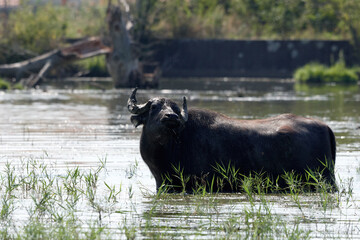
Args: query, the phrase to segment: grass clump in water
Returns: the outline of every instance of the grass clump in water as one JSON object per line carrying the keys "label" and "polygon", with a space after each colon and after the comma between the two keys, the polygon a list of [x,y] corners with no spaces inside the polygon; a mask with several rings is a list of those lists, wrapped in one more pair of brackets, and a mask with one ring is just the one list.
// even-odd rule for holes
{"label": "grass clump in water", "polygon": [[95,57],[94,57],[82,60],[76,63],[82,73],[81,75],[87,77],[85,76],[98,77],[109,77],[109,74],[107,69],[105,56],[97,56]]}
{"label": "grass clump in water", "polygon": [[194,193],[194,194],[207,192],[212,193],[216,193],[220,192],[231,193],[242,192],[247,194],[251,192],[264,193],[283,193],[281,192],[300,193],[326,191],[331,192],[336,190],[335,180],[332,175],[334,164],[325,160],[325,162],[320,162],[322,166],[315,170],[309,169],[305,169],[303,173],[300,173],[292,171],[288,172],[284,171],[283,174],[273,174],[262,171],[256,172],[242,173],[240,169],[230,163],[226,165],[217,162],[213,168],[213,172],[204,174],[200,176],[196,175],[189,175],[184,173],[184,169],[180,165],[171,167],[174,169],[172,174],[167,173],[163,175],[163,185],[160,191],[183,193]]}
{"label": "grass clump in water", "polygon": [[340,61],[335,64],[329,67],[319,63],[309,63],[302,67],[297,69],[294,74],[295,80],[301,83],[331,83],[352,84],[356,84],[359,79],[358,72],[358,68],[346,68],[344,61]]}
{"label": "grass clump in water", "polygon": [[[309,221],[318,221],[330,228],[334,222],[326,222],[326,218],[332,218],[332,210],[337,211],[341,206],[341,198],[351,192],[351,184],[347,185],[346,190],[335,193],[326,190],[326,182],[320,173],[309,172],[309,178],[301,178],[294,173],[285,173],[274,181],[263,173],[252,173],[245,177],[231,165],[226,166],[220,165],[216,166],[220,172],[217,179],[212,178],[207,182],[200,178],[196,189],[190,194],[186,192],[186,185],[191,179],[180,166],[174,166],[178,188],[183,191],[178,194],[168,194],[172,186],[162,185],[157,193],[142,192],[144,200],[139,201],[140,196],[133,192],[134,187],[130,184],[127,191],[122,191],[121,186],[109,184],[105,180],[107,173],[105,158],[95,168],[87,169],[75,167],[59,172],[44,162],[31,159],[18,165],[7,163],[0,172],[0,238],[9,239],[126,239],[149,238],[153,239],[190,238],[200,238],[237,239],[241,238],[260,239],[278,238],[289,239],[311,239],[314,228],[309,229]],[[139,171],[140,163],[136,162],[123,172],[124,178],[134,181]],[[218,182],[233,188],[238,193],[217,193],[208,191]],[[309,192],[304,180],[320,186]],[[288,183],[287,189],[280,189],[281,178]],[[352,203],[348,197],[348,207]],[[232,176],[224,176],[225,172]]]}
{"label": "grass clump in water", "polygon": [[0,90],[9,90],[11,88],[11,84],[0,77]]}
{"label": "grass clump in water", "polygon": [[[106,225],[105,217],[109,213],[115,213],[114,207],[118,201],[118,196],[121,190],[116,187],[100,181],[107,160],[102,160],[96,169],[85,170],[81,170],[77,167],[73,169],[69,169],[63,174],[59,176],[59,173],[49,170],[49,166],[38,160],[31,159],[19,165],[15,166],[9,163],[5,164],[4,169],[0,174],[0,196],[2,200],[0,204],[0,239],[100,239],[109,237],[110,232]],[[18,211],[26,209],[28,216],[19,218]],[[93,217],[83,220],[80,213],[87,213]],[[99,189],[104,190],[99,194]]]}
{"label": "grass clump in water", "polygon": [[24,87],[23,88],[22,84],[18,83],[12,85],[11,83],[5,80],[0,77],[0,90],[22,90]]}

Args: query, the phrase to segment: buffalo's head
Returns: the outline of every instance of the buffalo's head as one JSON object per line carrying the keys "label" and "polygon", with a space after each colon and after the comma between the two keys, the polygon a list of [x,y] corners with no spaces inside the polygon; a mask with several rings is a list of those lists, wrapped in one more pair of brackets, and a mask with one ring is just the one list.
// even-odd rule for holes
{"label": "buffalo's head", "polygon": [[128,101],[128,109],[132,115],[130,120],[134,125],[136,127],[142,124],[156,132],[161,133],[170,131],[171,132],[179,132],[184,126],[188,118],[187,105],[185,96],[183,99],[183,106],[181,110],[176,103],[169,99],[163,98],[154,98],[143,104],[137,106],[136,94],[137,88],[135,88],[132,93]]}

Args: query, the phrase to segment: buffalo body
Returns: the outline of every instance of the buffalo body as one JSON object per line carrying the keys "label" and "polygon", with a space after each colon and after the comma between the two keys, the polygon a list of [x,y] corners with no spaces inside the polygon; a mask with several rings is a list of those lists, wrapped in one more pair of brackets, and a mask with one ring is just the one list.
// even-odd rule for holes
{"label": "buffalo body", "polygon": [[[335,138],[331,129],[325,124],[319,121],[290,114],[285,114],[270,118],[258,120],[237,120],[212,111],[200,109],[187,109],[185,97],[182,110],[176,103],[168,99],[162,98],[155,98],[140,106],[136,105],[135,89],[128,103],[129,110],[133,113],[131,120],[135,126],[143,125],[140,143],[140,154],[155,178],[157,189],[163,184],[170,185],[175,192],[185,188],[188,192],[195,188],[195,179],[201,179],[209,183],[214,176],[219,176],[219,166],[225,170],[229,165],[236,170],[237,174],[248,175],[253,172],[261,172],[269,174],[274,180],[286,172],[293,172],[303,176],[308,171],[320,171],[328,183],[335,185],[334,169],[335,159]],[[238,189],[232,186],[216,184],[212,190],[217,191],[233,191]],[[191,176],[184,187],[184,180],[187,176]]]}

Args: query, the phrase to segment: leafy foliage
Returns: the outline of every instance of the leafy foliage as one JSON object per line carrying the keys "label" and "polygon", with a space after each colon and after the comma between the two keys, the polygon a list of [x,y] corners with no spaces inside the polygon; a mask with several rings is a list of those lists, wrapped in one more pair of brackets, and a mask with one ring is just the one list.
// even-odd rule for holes
{"label": "leafy foliage", "polygon": [[20,83],[12,84],[9,82],[5,80],[0,77],[0,90],[22,90],[24,88],[22,84]]}
{"label": "leafy foliage", "polygon": [[86,72],[85,73],[84,75],[88,76],[86,75],[97,77],[105,77],[109,76],[107,69],[105,56],[97,56],[88,59],[84,59],[84,60],[78,62],[79,68]]}
{"label": "leafy foliage", "polygon": [[11,88],[11,87],[10,83],[6,81],[1,78],[0,79],[0,90],[7,90]]}
{"label": "leafy foliage", "polygon": [[100,35],[104,31],[105,19],[105,4],[97,4],[93,1],[86,1],[80,6],[61,6],[49,4],[42,5],[40,4],[31,4],[26,1],[9,15],[7,30],[2,33],[2,42],[32,51],[36,54],[45,52],[51,50],[60,46],[64,38],[80,38],[88,36]]}
{"label": "leafy foliage", "polygon": [[[349,20],[356,29],[358,24],[356,18],[360,10],[360,5],[354,0],[238,0],[217,0],[169,1],[151,0],[153,1],[140,1],[143,9],[138,11],[146,14],[138,15],[136,19],[142,19],[146,16],[148,28],[154,31],[162,37],[168,37],[185,38],[189,37],[202,38],[272,38],[283,39],[296,38],[339,39],[351,37],[349,24]],[[345,11],[350,8],[352,11]]]}
{"label": "leafy foliage", "polygon": [[[355,0],[212,0],[172,1],[149,0],[145,1],[131,1],[130,9],[133,17],[133,27],[132,32],[135,40],[146,41],[153,36],[161,38],[253,38],[290,39],[298,38],[323,39],[351,39],[355,44],[359,44],[360,18],[360,2]],[[101,34],[105,28],[105,17],[106,7],[105,2],[92,1],[85,1],[80,5],[55,6],[51,4],[41,5],[33,5],[25,1],[17,10],[10,13],[7,30],[2,32],[3,38],[36,52],[43,52],[58,45],[63,37],[75,38]]]}
{"label": "leafy foliage", "polygon": [[357,74],[357,68],[347,68],[344,63],[341,61],[330,67],[317,63],[310,63],[296,70],[294,74],[294,78],[299,82],[306,83],[334,83],[355,84],[358,82],[359,78]]}
{"label": "leafy foliage", "polygon": [[31,5],[25,5],[13,12],[10,16],[9,23],[12,29],[9,34],[9,42],[15,43],[26,48],[27,49],[37,53],[53,49],[57,47],[61,39],[65,34],[67,27],[66,21],[62,16],[64,9],[47,4],[47,5],[42,6],[35,10]]}
{"label": "leafy foliage", "polygon": [[[134,41],[144,43],[150,43],[154,38],[201,38],[254,39],[328,39],[337,40],[342,39],[351,40],[360,59],[360,1],[354,0],[193,0],[189,1],[177,0],[170,1],[156,0],[150,0],[138,1],[129,1],[132,25],[131,33]],[[70,4],[63,6],[48,4],[32,4],[28,1],[24,0],[19,8],[9,13],[9,18],[0,25],[0,44],[4,44],[8,49],[15,48],[24,52],[32,51],[34,55],[59,47],[65,38],[78,38],[103,34],[105,30],[106,1],[92,0],[84,1],[80,4]],[[4,61],[5,52],[0,49],[0,62],[14,62],[20,59],[9,60],[7,56]],[[124,12],[124,18],[128,14]]]}

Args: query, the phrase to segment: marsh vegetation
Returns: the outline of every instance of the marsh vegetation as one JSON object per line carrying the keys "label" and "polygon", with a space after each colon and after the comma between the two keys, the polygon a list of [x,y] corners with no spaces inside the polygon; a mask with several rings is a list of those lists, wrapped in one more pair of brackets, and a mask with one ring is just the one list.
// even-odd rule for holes
{"label": "marsh vegetation", "polygon": [[297,69],[294,74],[294,79],[301,83],[330,84],[328,83],[339,84],[357,84],[359,80],[359,67],[353,67],[351,68],[347,67],[343,61],[340,61],[335,64],[329,67],[322,64],[316,63],[317,62],[307,64],[302,67]]}
{"label": "marsh vegetation", "polygon": [[[168,194],[165,186],[155,193],[145,187],[141,189],[142,202],[138,202],[134,196],[133,185],[124,186],[120,183],[114,185],[107,183],[107,173],[106,158],[101,159],[95,168],[83,169],[79,166],[58,171],[56,162],[49,162],[46,155],[41,159],[22,159],[19,164],[5,163],[0,176],[1,194],[0,223],[1,221],[0,236],[4,239],[95,239],[124,237],[131,239],[143,237],[158,238],[168,238],[184,236],[200,238],[211,236],[222,238],[242,237],[249,238],[269,238],[304,239],[312,237],[317,231],[312,225],[309,229],[308,224],[332,229],[335,224],[332,219],[335,218],[347,226],[347,231],[341,228],[331,233],[323,232],[323,237],[353,236],[351,229],[357,225],[357,221],[349,220],[344,212],[359,210],[352,196],[353,189],[352,181],[343,182],[340,178],[339,192],[330,192],[325,183],[320,181],[315,192],[307,192],[293,175],[288,173],[284,176],[289,184],[289,191],[270,195],[267,188],[272,187],[266,179],[259,175],[245,177],[239,182],[244,193],[232,194],[208,193],[201,188],[192,194]],[[130,180],[138,174],[137,161],[124,170]]]}

